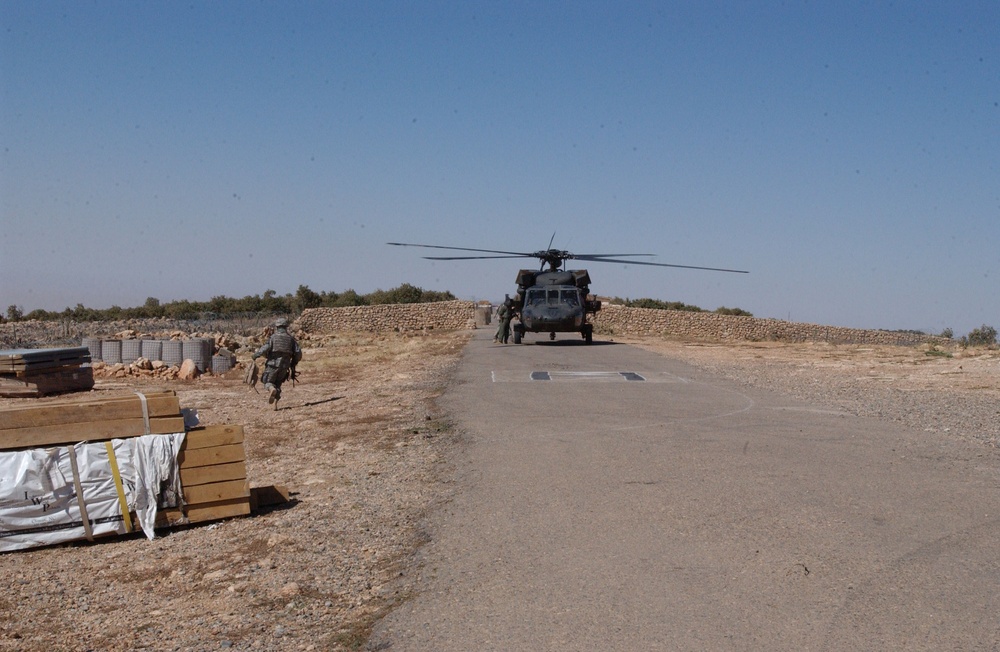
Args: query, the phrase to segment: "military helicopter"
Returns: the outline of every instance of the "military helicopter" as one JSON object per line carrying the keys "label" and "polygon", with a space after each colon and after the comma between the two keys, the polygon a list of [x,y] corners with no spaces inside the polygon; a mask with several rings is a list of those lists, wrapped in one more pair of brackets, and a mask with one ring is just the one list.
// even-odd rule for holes
{"label": "military helicopter", "polygon": [[577,254],[552,248],[554,233],[548,249],[532,252],[517,252],[422,244],[392,242],[386,243],[390,245],[472,252],[493,255],[453,256],[423,256],[429,260],[462,260],[516,258],[537,258],[542,262],[539,271],[520,269],[516,279],[518,287],[513,306],[519,321],[512,326],[514,344],[521,344],[526,332],[547,333],[553,341],[560,332],[578,332],[588,345],[593,342],[593,324],[587,320],[587,314],[594,315],[601,309],[601,301],[591,298],[589,286],[591,281],[587,270],[562,270],[565,260],[571,260],[692,269],[736,273],[749,273],[743,270],[739,270],[660,263],[622,259],[630,257],[650,257],[655,254]]}

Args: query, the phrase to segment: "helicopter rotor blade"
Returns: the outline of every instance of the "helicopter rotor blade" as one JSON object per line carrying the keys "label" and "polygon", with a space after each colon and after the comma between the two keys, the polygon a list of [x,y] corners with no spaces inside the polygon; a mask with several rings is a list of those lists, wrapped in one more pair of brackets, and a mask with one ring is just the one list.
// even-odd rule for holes
{"label": "helicopter rotor blade", "polygon": [[503,254],[512,257],[535,257],[534,253],[492,250],[471,248],[421,244],[406,243],[392,242],[388,242],[387,245],[430,248],[451,250],[477,252],[486,253]]}
{"label": "helicopter rotor blade", "polygon": [[745,270],[739,270],[718,268],[697,266],[674,264],[629,260],[623,260],[600,257],[578,255],[574,258],[578,260],[583,260],[595,262],[606,262],[623,264],[655,266],[713,271],[736,273],[750,273]]}
{"label": "helicopter rotor blade", "polygon": [[536,258],[542,261],[542,268],[547,263],[559,268],[563,261],[572,259],[581,261],[598,262],[666,267],[724,272],[731,273],[750,273],[745,270],[740,270],[720,268],[630,260],[622,259],[629,257],[652,257],[656,254],[634,253],[606,254],[575,254],[565,251],[559,251],[551,249],[551,245],[554,240],[555,232],[550,241],[550,249],[544,251],[530,252],[520,252],[410,243],[389,242],[387,245],[417,247],[494,254],[490,256],[423,256],[429,260],[460,260],[526,258]]}
{"label": "helicopter rotor blade", "polygon": [[657,254],[621,253],[615,254],[571,254],[570,257],[576,259],[580,259],[598,261],[611,257],[630,256],[655,257]]}
{"label": "helicopter rotor blade", "polygon": [[516,254],[512,255],[477,256],[462,256],[440,257],[423,256],[422,258],[430,260],[468,260],[491,259],[507,259],[529,257],[533,257],[533,256],[522,254]]}

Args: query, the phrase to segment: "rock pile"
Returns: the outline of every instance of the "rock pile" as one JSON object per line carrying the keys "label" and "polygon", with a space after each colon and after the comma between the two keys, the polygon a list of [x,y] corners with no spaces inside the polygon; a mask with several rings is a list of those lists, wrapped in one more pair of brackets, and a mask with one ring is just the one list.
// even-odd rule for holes
{"label": "rock pile", "polygon": [[[151,360],[144,358],[139,358],[128,364],[122,362],[111,364],[101,361],[94,361],[91,366],[95,378],[145,378],[165,380],[193,380],[203,375],[211,376],[219,374],[207,368],[204,372],[199,371],[193,360],[186,359],[179,365],[171,365],[160,360]],[[237,370],[233,373],[241,373],[244,364],[237,362],[232,358],[231,363],[227,366],[227,370]]]}

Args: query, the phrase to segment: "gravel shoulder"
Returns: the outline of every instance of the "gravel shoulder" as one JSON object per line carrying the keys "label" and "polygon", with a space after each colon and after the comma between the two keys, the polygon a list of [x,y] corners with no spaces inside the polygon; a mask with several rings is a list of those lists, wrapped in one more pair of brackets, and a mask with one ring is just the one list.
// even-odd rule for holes
{"label": "gravel shoulder", "polygon": [[631,339],[618,338],[623,342],[678,359],[746,385],[774,391],[848,411],[857,415],[885,420],[949,437],[978,441],[994,449],[1000,445],[1000,351],[993,349],[960,348],[841,345],[822,343],[743,342],[733,343],[707,343],[655,338]]}
{"label": "gravel shoulder", "polygon": [[[350,650],[362,647],[375,621],[416,590],[415,552],[426,540],[422,518],[448,495],[450,450],[462,442],[434,401],[444,390],[470,335],[467,331],[376,335],[349,333],[305,341],[300,383],[286,391],[278,411],[270,410],[265,398],[241,384],[242,370],[188,382],[158,383],[178,391],[182,406],[196,408],[204,424],[244,424],[251,486],[284,485],[294,493],[292,502],[248,517],[164,532],[151,542],[142,535],[0,555],[0,574],[7,580],[0,601],[0,650]],[[679,359],[744,385],[765,388],[864,415],[983,444],[984,451],[1000,444],[1000,351],[933,351],[919,348],[775,343],[713,343],[617,338],[621,341]],[[94,393],[121,393],[152,386],[140,379],[100,379]],[[0,399],[0,407],[23,405],[25,400]]]}

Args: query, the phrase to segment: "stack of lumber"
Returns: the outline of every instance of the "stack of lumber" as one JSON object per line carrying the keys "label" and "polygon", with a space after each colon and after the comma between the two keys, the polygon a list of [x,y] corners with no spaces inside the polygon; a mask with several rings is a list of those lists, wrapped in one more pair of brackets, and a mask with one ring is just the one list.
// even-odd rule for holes
{"label": "stack of lumber", "polygon": [[246,475],[245,452],[243,438],[243,426],[210,426],[187,431],[178,459],[184,503],[182,507],[161,510],[157,515],[157,527],[176,526],[250,514],[250,488]]}
{"label": "stack of lumber", "polygon": [[72,348],[0,350],[0,397],[36,397],[51,394],[90,390],[94,385],[93,373],[89,365],[91,358],[89,349],[84,347]]}
{"label": "stack of lumber", "polygon": [[[238,425],[207,426],[186,430],[178,398],[173,390],[159,390],[143,394],[122,395],[77,401],[61,401],[0,410],[0,455],[21,451],[72,447],[83,442],[99,442],[151,435],[176,435],[184,432],[184,439],[177,456],[175,469],[180,478],[182,505],[175,507],[161,506],[156,515],[155,528],[173,527],[251,514],[251,493],[246,473],[243,427]],[[4,535],[3,518],[0,518],[0,536]],[[131,522],[135,522],[135,509],[131,507]],[[0,477],[0,489],[4,488],[5,477]]]}

